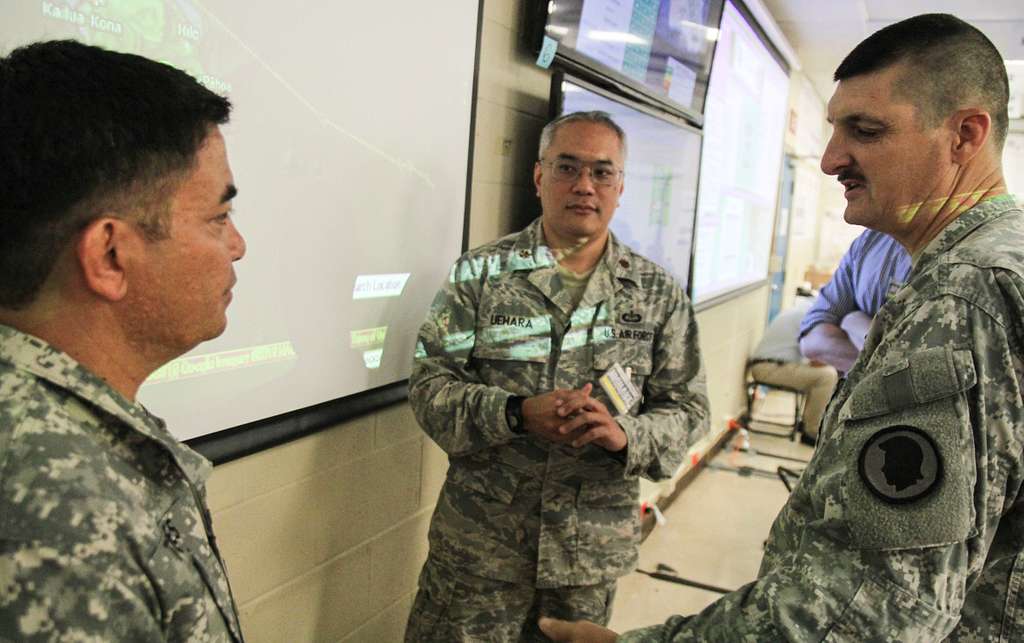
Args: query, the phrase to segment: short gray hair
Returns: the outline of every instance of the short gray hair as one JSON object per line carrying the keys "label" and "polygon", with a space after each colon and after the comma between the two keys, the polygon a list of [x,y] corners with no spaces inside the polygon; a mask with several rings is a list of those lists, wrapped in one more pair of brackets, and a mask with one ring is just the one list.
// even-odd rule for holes
{"label": "short gray hair", "polygon": [[542,159],[550,146],[557,132],[562,126],[570,123],[579,122],[593,123],[605,126],[612,130],[618,137],[624,162],[626,157],[627,149],[626,135],[623,129],[611,118],[610,114],[604,111],[587,111],[585,112],[574,112],[563,115],[549,122],[541,132],[538,151],[538,159]]}

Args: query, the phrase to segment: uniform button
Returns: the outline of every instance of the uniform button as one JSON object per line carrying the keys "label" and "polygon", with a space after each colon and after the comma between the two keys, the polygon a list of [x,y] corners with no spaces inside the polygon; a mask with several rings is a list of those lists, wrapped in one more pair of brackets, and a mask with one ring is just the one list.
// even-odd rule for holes
{"label": "uniform button", "polygon": [[629,263],[626,259],[620,259],[619,262],[620,266],[624,268],[629,268],[630,264]]}
{"label": "uniform button", "polygon": [[519,252],[519,256],[524,259],[530,257],[531,255],[531,251],[529,250],[524,249]]}

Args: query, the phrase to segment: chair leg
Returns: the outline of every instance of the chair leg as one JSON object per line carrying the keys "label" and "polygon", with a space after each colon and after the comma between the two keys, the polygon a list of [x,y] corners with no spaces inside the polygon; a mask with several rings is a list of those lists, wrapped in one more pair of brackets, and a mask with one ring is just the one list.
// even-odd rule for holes
{"label": "chair leg", "polygon": [[746,385],[746,411],[740,419],[740,424],[748,428],[749,428],[753,417],[753,406],[757,383],[751,382]]}
{"label": "chair leg", "polygon": [[794,414],[793,427],[791,435],[791,439],[795,442],[798,438],[801,431],[802,419],[802,410],[801,399],[802,395],[799,393],[793,393],[794,401]]}
{"label": "chair leg", "polygon": [[[740,423],[752,433],[760,433],[782,438],[788,438],[792,441],[797,440],[804,430],[802,419],[802,411],[805,400],[803,394],[799,391],[791,388],[763,383],[755,380],[747,383],[746,394],[747,392],[746,411]],[[770,420],[755,420],[760,423],[787,428],[789,429],[788,433],[778,433],[771,431],[765,431],[752,428],[754,422],[753,409],[757,389],[762,386],[768,388],[787,392],[793,395],[794,415],[792,422],[781,422]]]}

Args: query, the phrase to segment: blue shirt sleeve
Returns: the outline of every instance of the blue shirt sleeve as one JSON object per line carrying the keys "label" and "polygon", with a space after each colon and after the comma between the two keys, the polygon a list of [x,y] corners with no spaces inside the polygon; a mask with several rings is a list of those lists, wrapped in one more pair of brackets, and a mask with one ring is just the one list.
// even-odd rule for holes
{"label": "blue shirt sleeve", "polygon": [[857,309],[855,294],[854,274],[856,263],[860,261],[865,234],[861,234],[851,245],[843,257],[831,280],[822,288],[818,296],[801,321],[799,333],[800,339],[815,326],[822,323],[829,323],[838,326],[845,315]]}

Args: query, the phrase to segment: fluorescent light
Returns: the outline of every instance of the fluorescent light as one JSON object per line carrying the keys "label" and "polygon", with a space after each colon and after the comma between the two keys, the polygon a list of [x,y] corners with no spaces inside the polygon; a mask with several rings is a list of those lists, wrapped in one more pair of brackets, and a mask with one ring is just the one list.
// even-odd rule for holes
{"label": "fluorescent light", "polygon": [[629,44],[646,45],[650,44],[648,41],[630,33],[613,31],[604,31],[592,30],[588,32],[588,37],[592,40],[612,42],[620,42]]}
{"label": "fluorescent light", "polygon": [[705,25],[686,20],[680,21],[680,25],[684,28],[704,31],[706,40],[711,41],[716,41],[719,36],[719,30]]}
{"label": "fluorescent light", "polygon": [[555,13],[557,10],[557,6],[554,0],[550,0],[548,4],[548,11],[549,15]]}

